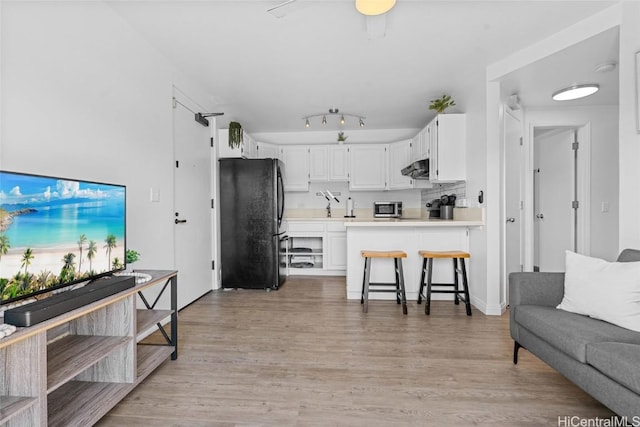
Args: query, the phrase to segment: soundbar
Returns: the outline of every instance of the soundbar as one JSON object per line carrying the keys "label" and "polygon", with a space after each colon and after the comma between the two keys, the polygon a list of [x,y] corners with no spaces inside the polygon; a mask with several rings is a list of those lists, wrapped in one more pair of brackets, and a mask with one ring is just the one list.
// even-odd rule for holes
{"label": "soundbar", "polygon": [[22,327],[28,327],[86,305],[135,286],[135,277],[131,276],[122,276],[124,277],[111,276],[111,277],[99,279],[80,288],[63,292],[32,303],[13,308],[5,311],[4,316],[4,323]]}

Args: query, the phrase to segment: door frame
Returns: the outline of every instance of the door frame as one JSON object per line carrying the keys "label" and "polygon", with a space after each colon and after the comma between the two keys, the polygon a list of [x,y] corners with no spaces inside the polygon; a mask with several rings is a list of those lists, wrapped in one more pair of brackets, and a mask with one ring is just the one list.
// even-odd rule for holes
{"label": "door frame", "polygon": [[[506,244],[507,238],[507,208],[506,185],[506,162],[510,160],[506,158],[506,116],[509,115],[521,124],[520,135],[523,140],[518,160],[519,166],[519,199],[522,203],[524,199],[524,171],[526,171],[526,159],[524,147],[523,114],[519,111],[513,110],[503,103],[502,108],[503,113],[501,122],[500,151],[501,155],[500,176],[500,212],[501,224],[500,257],[501,295],[505,300],[500,302],[505,306],[508,305],[508,285],[507,262]],[[524,266],[524,255],[525,251],[524,238],[524,209],[520,208],[517,223],[518,229],[520,236],[520,264]]]}
{"label": "door frame", "polygon": [[[534,171],[534,135],[535,129],[540,127],[549,128],[555,127],[574,128],[578,130],[578,141],[580,145],[578,159],[578,199],[580,203],[578,210],[578,226],[576,231],[578,235],[578,252],[585,255],[590,255],[590,211],[591,203],[590,199],[591,187],[590,177],[591,165],[591,121],[575,121],[563,119],[554,122],[544,121],[534,121],[526,123],[527,131],[524,136],[526,162],[525,171]],[[534,257],[534,180],[533,173],[524,173],[524,205],[525,209],[524,222],[524,238],[525,242],[524,271],[533,271]]]}

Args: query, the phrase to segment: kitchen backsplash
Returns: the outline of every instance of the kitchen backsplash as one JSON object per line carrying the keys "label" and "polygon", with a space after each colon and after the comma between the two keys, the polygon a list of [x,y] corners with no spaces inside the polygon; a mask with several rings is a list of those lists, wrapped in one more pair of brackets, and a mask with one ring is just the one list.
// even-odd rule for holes
{"label": "kitchen backsplash", "polygon": [[405,190],[381,191],[350,191],[347,182],[325,182],[323,183],[311,183],[308,192],[286,192],[286,196],[285,205],[286,209],[303,210],[316,209],[323,212],[328,202],[324,197],[316,195],[318,192],[328,190],[335,194],[340,193],[337,197],[340,202],[331,201],[332,211],[344,215],[347,197],[351,197],[354,203],[354,209],[368,209],[372,211],[374,201],[403,201],[403,209],[421,209],[421,195],[420,190],[415,189]]}

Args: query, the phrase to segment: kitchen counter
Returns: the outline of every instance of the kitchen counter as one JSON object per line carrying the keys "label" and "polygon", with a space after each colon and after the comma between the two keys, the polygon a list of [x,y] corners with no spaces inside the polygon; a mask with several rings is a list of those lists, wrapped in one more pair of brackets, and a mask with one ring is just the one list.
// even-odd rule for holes
{"label": "kitchen counter", "polygon": [[[481,219],[448,220],[430,219],[369,219],[344,221],[347,237],[347,299],[359,300],[361,295],[364,260],[361,255],[361,250],[401,250],[407,253],[407,258],[403,259],[403,265],[406,293],[408,300],[417,300],[422,260],[418,253],[421,250],[456,250],[469,251],[470,230],[482,227],[485,222]],[[371,265],[371,282],[394,282],[393,259],[377,259]],[[450,260],[438,260],[433,265],[433,283],[445,283],[453,281],[452,266]],[[382,294],[375,293],[370,295],[370,299],[395,299],[395,293]],[[432,299],[453,299],[452,295],[435,294]],[[470,290],[473,303],[474,278],[470,277]],[[472,273],[473,253],[467,270]],[[369,311],[373,310],[370,304]]]}

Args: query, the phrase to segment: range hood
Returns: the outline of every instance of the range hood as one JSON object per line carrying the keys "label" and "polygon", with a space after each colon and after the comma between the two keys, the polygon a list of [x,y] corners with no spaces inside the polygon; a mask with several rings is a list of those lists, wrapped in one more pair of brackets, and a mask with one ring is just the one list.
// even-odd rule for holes
{"label": "range hood", "polygon": [[424,159],[422,160],[416,161],[401,170],[402,175],[408,176],[415,179],[429,180],[429,159]]}

